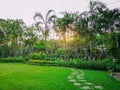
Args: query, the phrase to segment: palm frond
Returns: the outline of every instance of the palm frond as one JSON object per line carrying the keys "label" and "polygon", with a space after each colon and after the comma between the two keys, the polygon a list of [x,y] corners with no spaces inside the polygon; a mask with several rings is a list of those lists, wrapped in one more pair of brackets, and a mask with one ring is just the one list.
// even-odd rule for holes
{"label": "palm frond", "polygon": [[56,15],[53,15],[49,17],[48,22],[52,21],[53,22],[56,17]]}
{"label": "palm frond", "polygon": [[42,20],[44,23],[45,21],[45,20],[41,13],[36,13],[34,17],[33,18],[35,21],[37,17],[38,18]]}
{"label": "palm frond", "polygon": [[46,15],[46,20],[50,19],[49,18],[50,13],[54,13],[53,14],[55,13],[54,10],[49,10]]}
{"label": "palm frond", "polygon": [[90,12],[93,12],[96,8],[100,7],[101,8],[107,8],[105,4],[99,1],[90,1],[90,7],[89,5],[90,9]]}

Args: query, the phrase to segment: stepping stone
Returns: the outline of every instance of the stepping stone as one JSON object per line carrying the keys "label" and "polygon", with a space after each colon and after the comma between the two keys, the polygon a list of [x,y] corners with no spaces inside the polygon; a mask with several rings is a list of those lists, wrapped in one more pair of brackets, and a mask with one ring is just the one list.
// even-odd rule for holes
{"label": "stepping stone", "polygon": [[77,77],[84,77],[84,75],[82,75],[78,74],[78,75],[75,76]]}
{"label": "stepping stone", "polygon": [[78,79],[84,79],[84,78],[79,76],[79,77],[76,78]]}
{"label": "stepping stone", "polygon": [[78,86],[82,84],[79,83],[74,83],[74,85]]}
{"label": "stepping stone", "polygon": [[93,85],[93,83],[88,82],[84,83],[88,85]]}
{"label": "stepping stone", "polygon": [[73,72],[77,70],[74,70],[72,69]]}
{"label": "stepping stone", "polygon": [[94,88],[99,89],[103,89],[103,87],[101,86],[94,86]]}
{"label": "stepping stone", "polygon": [[77,72],[73,72],[71,73],[80,74]]}
{"label": "stepping stone", "polygon": [[76,80],[72,79],[68,81],[72,82],[76,82]]}
{"label": "stepping stone", "polygon": [[83,76],[77,75],[75,76],[78,77],[83,78]]}
{"label": "stepping stone", "polygon": [[85,79],[82,77],[78,76],[75,78],[80,79]]}
{"label": "stepping stone", "polygon": [[84,86],[80,88],[86,90],[91,89],[89,86]]}
{"label": "stepping stone", "polygon": [[71,73],[71,75],[76,75],[76,73]]}

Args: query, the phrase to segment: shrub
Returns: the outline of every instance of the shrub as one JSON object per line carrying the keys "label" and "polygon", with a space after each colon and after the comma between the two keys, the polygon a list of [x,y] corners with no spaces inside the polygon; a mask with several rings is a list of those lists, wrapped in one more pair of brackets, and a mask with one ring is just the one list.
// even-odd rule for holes
{"label": "shrub", "polygon": [[[108,64],[109,60],[108,59],[102,60],[96,60],[98,61],[92,60],[87,60],[89,61],[77,59],[73,59],[69,61],[64,60],[60,59],[55,59],[57,60],[52,61],[54,60],[29,60],[28,62],[29,64],[44,65],[49,65],[58,66],[69,67],[80,68],[85,69],[100,70],[108,70]],[[115,65],[114,68],[115,71],[120,71],[120,65]]]}
{"label": "shrub", "polygon": [[74,60],[67,61],[61,60],[57,60],[56,64],[57,62],[57,65],[62,66],[74,67],[78,68],[87,69],[102,70],[107,70],[106,64],[102,61],[97,61],[89,60],[89,61],[77,59],[72,59]]}
{"label": "shrub", "polygon": [[55,62],[57,65],[57,66],[70,67],[69,63],[70,65],[70,62],[60,59],[56,59],[58,60],[55,60]]}
{"label": "shrub", "polygon": [[30,64],[43,65],[55,65],[56,63],[52,60],[30,60],[29,59],[28,64]]}
{"label": "shrub", "polygon": [[116,64],[115,67],[115,71],[119,71],[120,73],[120,64]]}
{"label": "shrub", "polygon": [[10,55],[10,47],[6,46],[0,46],[0,57],[6,57]]}
{"label": "shrub", "polygon": [[23,62],[27,61],[27,58],[23,57],[25,58],[21,57],[8,57],[6,58],[0,58],[0,62],[19,62],[23,63]]}
{"label": "shrub", "polygon": [[29,58],[32,59],[37,59],[46,60],[47,55],[44,53],[33,53],[29,55]]}

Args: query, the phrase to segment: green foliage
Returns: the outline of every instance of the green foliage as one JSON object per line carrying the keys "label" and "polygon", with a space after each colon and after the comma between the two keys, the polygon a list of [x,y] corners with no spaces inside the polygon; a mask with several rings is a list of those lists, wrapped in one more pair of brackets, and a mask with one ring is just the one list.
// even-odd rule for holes
{"label": "green foliage", "polygon": [[120,73],[120,64],[116,64],[115,67],[115,71],[119,71]]}
{"label": "green foliage", "polygon": [[101,61],[95,61],[91,60],[87,61],[81,60],[79,64],[79,68],[91,69],[96,70],[107,70],[106,67],[106,65]]}
{"label": "green foliage", "polygon": [[43,41],[37,41],[34,45],[34,50],[39,51],[44,49],[44,45]]}
{"label": "green foliage", "polygon": [[10,55],[10,50],[11,48],[7,46],[3,45],[5,46],[0,46],[0,56],[2,57],[6,57]]}
{"label": "green foliage", "polygon": [[35,59],[46,60],[47,59],[47,55],[43,52],[39,52],[41,53],[31,53],[29,56],[30,59]]}
{"label": "green foliage", "polygon": [[55,60],[55,62],[58,66],[69,67],[68,61],[62,60],[63,59],[59,59]]}
{"label": "green foliage", "polygon": [[[119,19],[120,14],[120,10],[118,9],[109,10],[105,5],[100,2],[94,1],[90,1],[90,7],[89,11],[86,11],[80,14],[77,12],[62,12],[60,13],[64,16],[62,17],[56,18],[55,13],[53,10],[49,10],[46,15],[45,17],[40,13],[36,13],[34,17],[36,23],[32,25],[28,28],[23,21],[24,20],[19,19],[13,20],[15,19],[0,19],[0,57],[10,57],[25,56],[29,55],[28,57],[29,59],[42,60],[52,60],[54,59],[56,63],[61,66],[65,66],[90,69],[104,70],[111,69],[115,69],[115,65],[120,63],[120,31],[119,33],[120,27],[120,17]],[[108,56],[113,58],[116,60],[115,64],[111,58],[107,58]],[[65,60],[55,60],[57,58],[63,59]],[[77,58],[77,59],[73,59],[73,58]],[[79,57],[81,60],[78,59]],[[119,66],[116,67],[119,68]],[[104,59],[106,60],[101,60]]]}
{"label": "green foliage", "polygon": [[28,64],[43,65],[48,65],[46,64],[55,66],[70,67],[78,68],[82,69],[80,68],[85,69],[96,70],[100,70],[104,71],[109,69],[113,69],[115,71],[119,71],[120,65],[118,64],[112,63],[111,65],[110,59],[106,58],[105,60],[96,60],[98,61],[92,60],[85,60],[75,59],[75,58],[70,60],[70,61],[63,60],[58,58],[59,59],[53,60],[55,61],[51,60],[29,60]]}
{"label": "green foliage", "polygon": [[59,63],[64,65],[63,66],[65,65],[71,67],[81,68],[86,69],[100,70],[107,70],[106,65],[104,62],[105,61],[98,61],[90,60],[86,61],[86,60],[72,59],[74,60],[66,61],[68,62],[64,61],[61,63],[61,62]]}
{"label": "green foliage", "polygon": [[56,53],[57,58],[63,57],[65,52],[65,48],[58,48],[55,53]]}
{"label": "green foliage", "polygon": [[115,60],[112,59],[112,57],[109,57],[105,59],[104,62],[105,63],[108,70],[115,70],[116,66],[116,64]]}
{"label": "green foliage", "polygon": [[29,58],[21,57],[8,57],[6,58],[0,58],[0,62],[15,62],[13,63],[17,62],[22,63],[27,61],[28,59]]}
{"label": "green foliage", "polygon": [[52,60],[29,60],[28,63],[29,64],[42,65],[48,65],[46,66],[51,65],[53,66],[57,64]]}

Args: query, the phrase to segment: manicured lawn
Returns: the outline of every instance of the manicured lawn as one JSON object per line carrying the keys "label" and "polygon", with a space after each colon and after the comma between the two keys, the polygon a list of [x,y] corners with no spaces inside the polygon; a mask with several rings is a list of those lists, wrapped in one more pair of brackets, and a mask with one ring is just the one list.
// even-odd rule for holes
{"label": "manicured lawn", "polygon": [[[116,79],[111,78],[107,72],[100,71],[86,70],[81,70],[68,68],[58,67],[40,66],[36,66],[24,64],[14,63],[0,63],[0,90],[82,90],[82,86],[83,87],[89,86],[93,90],[100,90],[92,87],[99,86],[103,87],[103,90],[120,90],[120,82],[115,80]],[[80,82],[76,76],[80,76],[81,75],[83,74],[84,75],[79,78],[85,77]],[[87,82],[91,82],[87,84],[93,83],[91,84],[93,85],[87,85],[86,81]],[[77,82],[76,84],[74,81],[75,79]]]}

